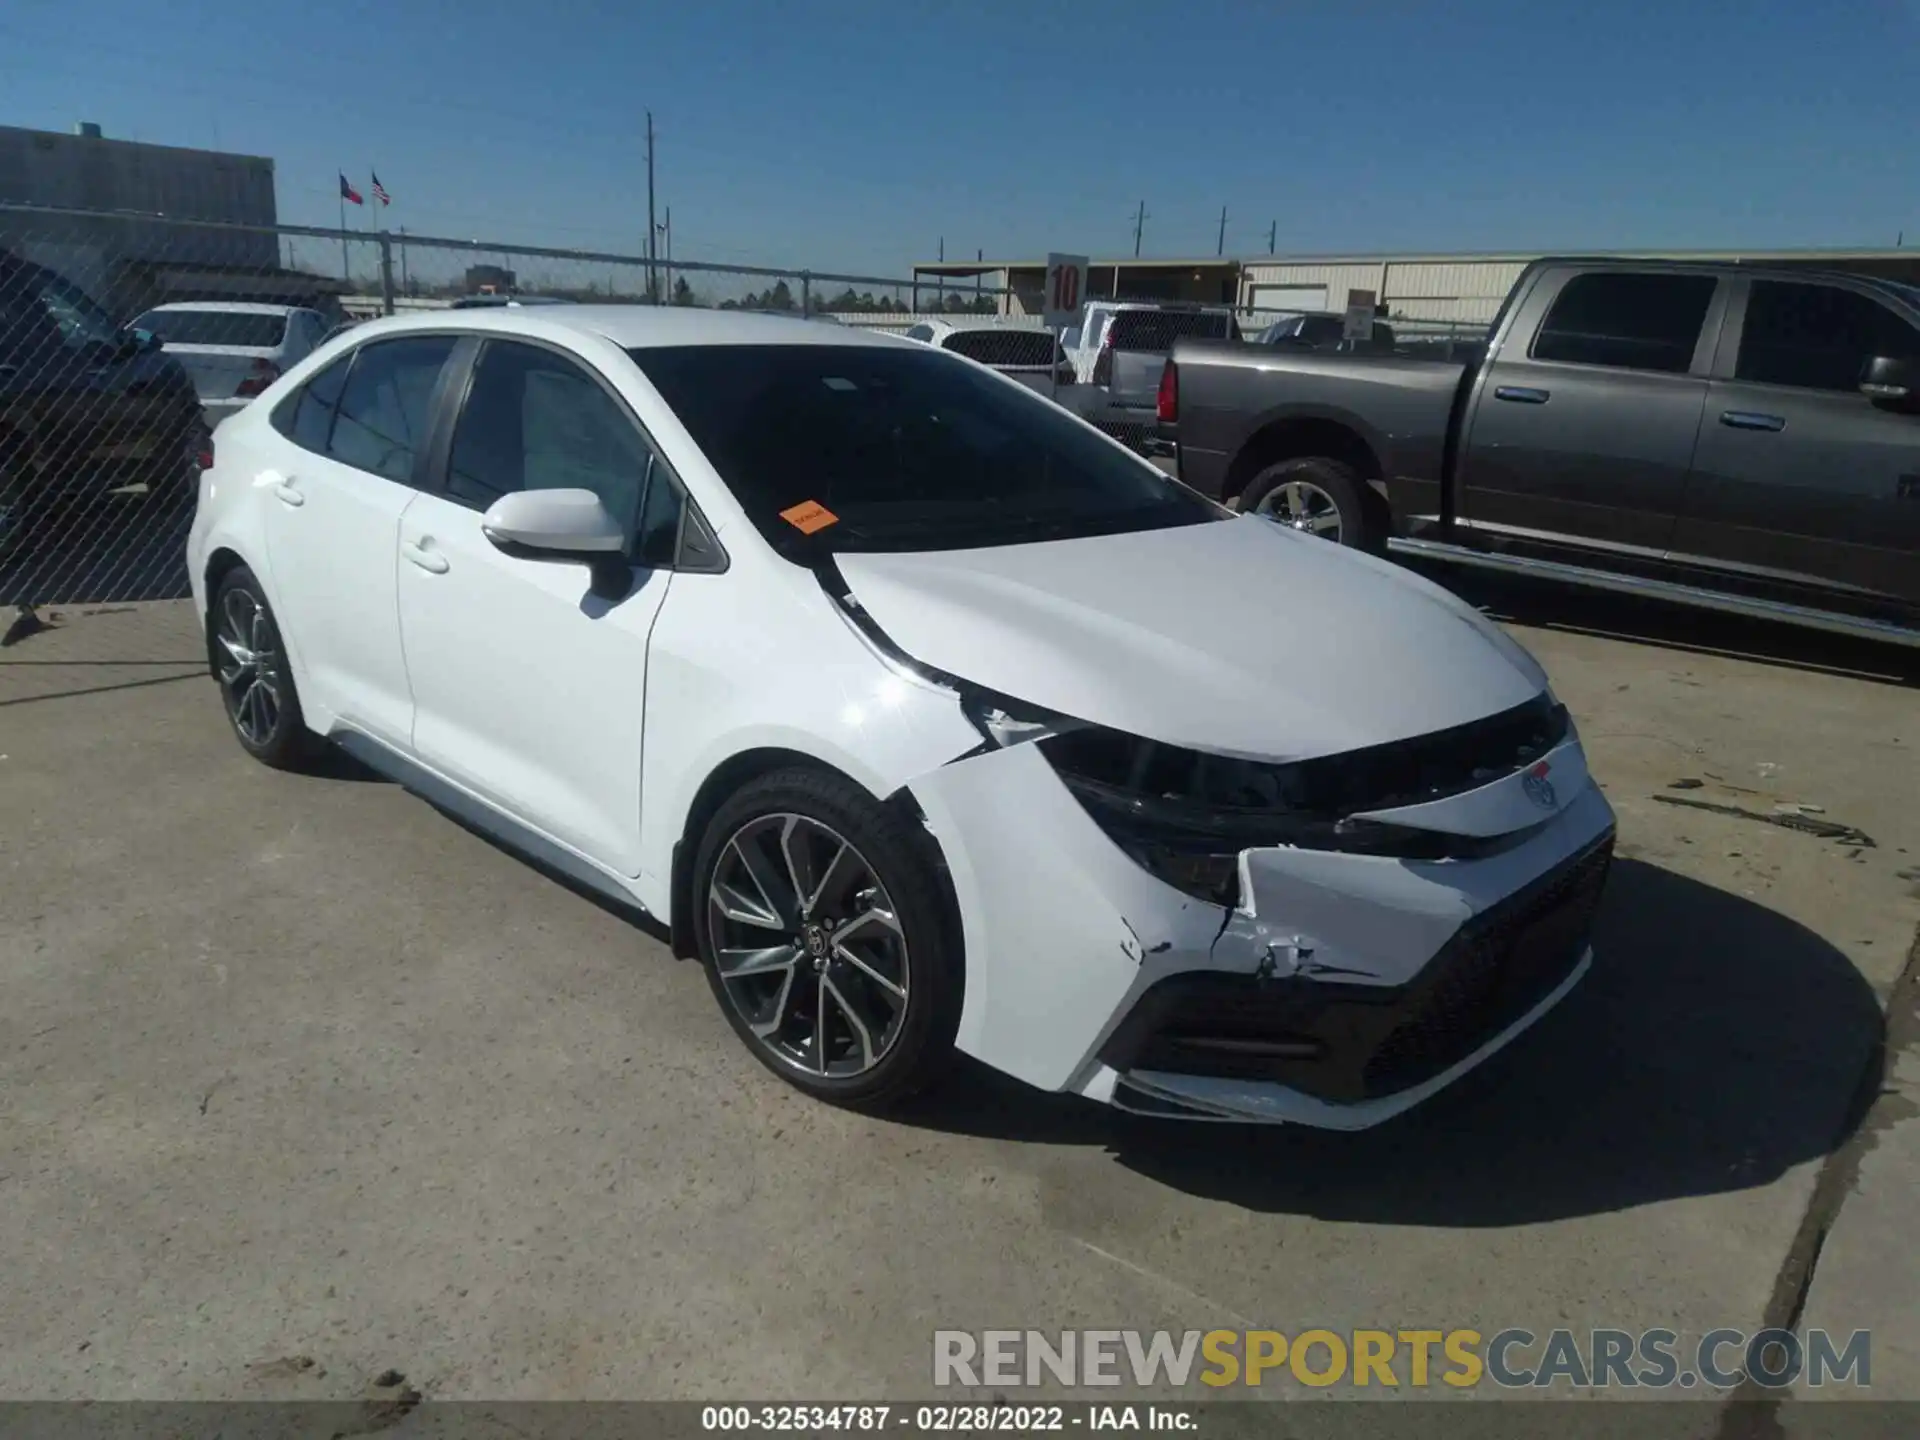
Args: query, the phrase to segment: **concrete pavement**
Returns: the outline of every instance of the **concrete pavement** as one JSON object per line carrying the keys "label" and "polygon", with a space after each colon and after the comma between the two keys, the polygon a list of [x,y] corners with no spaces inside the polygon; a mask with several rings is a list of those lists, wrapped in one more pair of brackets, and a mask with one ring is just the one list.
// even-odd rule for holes
{"label": "concrete pavement", "polygon": [[[350,1396],[391,1368],[434,1398],[891,1397],[928,1394],[934,1328],[1476,1327],[1760,1327],[1829,1160],[1874,1087],[1882,1015],[1920,920],[1920,766],[1913,690],[1875,680],[1532,624],[1519,627],[1573,708],[1622,823],[1622,857],[1600,926],[1596,971],[1562,1009],[1466,1083],[1402,1121],[1356,1137],[1141,1123],[970,1073],[908,1118],[877,1121],[808,1103],[741,1052],[696,971],[669,959],[656,936],[526,867],[399,790],[340,765],[327,777],[285,777],[248,762],[226,732],[184,605],[80,614],[0,655],[0,1258],[0,1397]],[[1875,1390],[1920,1398],[1920,1371],[1869,1284],[1911,1182],[1911,1165],[1868,1157],[1814,1274],[1807,1316],[1882,1327]],[[1661,803],[1660,795],[1770,812],[1807,803],[1878,842],[1846,846],[1756,820]]]}

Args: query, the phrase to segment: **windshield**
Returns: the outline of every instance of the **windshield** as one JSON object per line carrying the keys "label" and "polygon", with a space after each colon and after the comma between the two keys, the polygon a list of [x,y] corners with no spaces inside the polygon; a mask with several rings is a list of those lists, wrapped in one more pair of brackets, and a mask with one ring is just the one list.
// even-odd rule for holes
{"label": "windshield", "polygon": [[995,546],[1201,523],[1229,514],[1124,451],[1037,395],[936,351],[860,345],[646,347],[629,352],[729,486],[761,533],[782,553],[802,561],[825,551],[912,551]]}
{"label": "windshield", "polygon": [[134,322],[134,327],[157,334],[165,344],[271,349],[278,348],[284,339],[287,321],[283,314],[210,310],[169,310],[149,311]]}

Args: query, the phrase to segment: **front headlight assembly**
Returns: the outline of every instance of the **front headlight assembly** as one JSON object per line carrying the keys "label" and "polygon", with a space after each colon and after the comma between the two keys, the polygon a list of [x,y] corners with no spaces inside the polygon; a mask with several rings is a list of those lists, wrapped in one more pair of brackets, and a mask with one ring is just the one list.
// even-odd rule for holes
{"label": "front headlight assembly", "polygon": [[1534,762],[1569,734],[1567,711],[1548,695],[1492,717],[1410,740],[1301,761],[1276,763],[1212,755],[1025,708],[996,696],[968,695],[966,710],[989,745],[1035,743],[1096,824],[1143,867],[1182,892],[1221,906],[1238,903],[1238,855],[1248,848],[1286,847],[1419,860],[1462,858],[1504,848],[1521,837],[1481,839],[1356,818],[1357,813],[1421,803],[1480,787]]}

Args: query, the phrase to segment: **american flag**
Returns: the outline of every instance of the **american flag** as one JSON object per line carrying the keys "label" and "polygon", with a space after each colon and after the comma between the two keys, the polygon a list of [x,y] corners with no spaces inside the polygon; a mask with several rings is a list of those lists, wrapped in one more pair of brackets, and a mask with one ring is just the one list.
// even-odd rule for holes
{"label": "american flag", "polygon": [[390,205],[391,199],[389,194],[378,179],[377,173],[372,173],[372,192],[375,198],[383,205]]}

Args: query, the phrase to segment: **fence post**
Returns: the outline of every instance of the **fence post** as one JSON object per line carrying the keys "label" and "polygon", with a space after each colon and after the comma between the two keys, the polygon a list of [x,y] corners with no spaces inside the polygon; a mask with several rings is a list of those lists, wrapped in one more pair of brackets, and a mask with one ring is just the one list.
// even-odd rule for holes
{"label": "fence post", "polygon": [[812,312],[811,299],[811,279],[810,272],[803,271],[800,276],[801,284],[801,305],[803,317],[810,316]]}
{"label": "fence post", "polygon": [[383,314],[389,316],[395,314],[395,293],[391,236],[389,232],[383,229],[379,233],[380,269]]}

